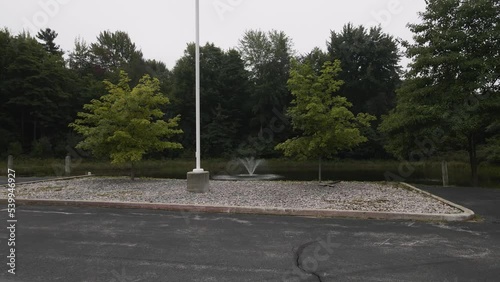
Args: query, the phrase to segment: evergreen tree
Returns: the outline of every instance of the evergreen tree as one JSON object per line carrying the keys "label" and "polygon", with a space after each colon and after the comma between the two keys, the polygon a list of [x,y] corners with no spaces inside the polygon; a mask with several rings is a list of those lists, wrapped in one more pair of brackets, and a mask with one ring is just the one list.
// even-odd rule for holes
{"label": "evergreen tree", "polygon": [[49,28],[44,29],[46,30],[41,29],[37,34],[36,37],[37,38],[43,42],[42,44],[45,50],[50,53],[54,55],[62,54],[62,52],[59,45],[56,45],[55,40],[59,34]]}

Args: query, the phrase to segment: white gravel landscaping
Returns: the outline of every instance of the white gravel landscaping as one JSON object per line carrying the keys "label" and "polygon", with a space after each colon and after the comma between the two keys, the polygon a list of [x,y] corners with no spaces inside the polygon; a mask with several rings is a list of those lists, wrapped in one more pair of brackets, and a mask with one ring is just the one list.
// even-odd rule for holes
{"label": "white gravel landscaping", "polygon": [[[78,200],[135,202],[232,206],[268,207],[301,209],[322,209],[372,211],[450,214],[462,213],[458,209],[425,195],[397,185],[390,184],[363,182],[339,182],[331,186],[321,186],[316,182],[274,181],[210,181],[210,193],[196,194],[187,192],[186,180],[172,179],[138,179],[133,181],[125,177],[89,177],[69,180],[48,181],[30,184],[16,184],[16,198],[33,199]],[[6,189],[1,189],[0,198],[6,198]]]}

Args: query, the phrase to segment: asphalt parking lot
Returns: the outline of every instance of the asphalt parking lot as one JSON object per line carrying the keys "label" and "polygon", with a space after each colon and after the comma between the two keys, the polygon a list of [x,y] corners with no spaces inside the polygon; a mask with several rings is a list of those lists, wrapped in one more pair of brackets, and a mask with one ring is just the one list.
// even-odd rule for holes
{"label": "asphalt parking lot", "polygon": [[[487,189],[420,187],[470,208],[480,215],[481,222],[444,223],[427,222],[304,218],[302,217],[204,214],[142,210],[62,207],[19,207],[17,229],[17,275],[8,274],[6,266],[0,276],[0,281],[497,281],[500,276],[500,191]],[[3,231],[0,237],[0,247],[3,259],[7,250],[7,233]],[[6,222],[6,210],[0,212],[0,222]]]}

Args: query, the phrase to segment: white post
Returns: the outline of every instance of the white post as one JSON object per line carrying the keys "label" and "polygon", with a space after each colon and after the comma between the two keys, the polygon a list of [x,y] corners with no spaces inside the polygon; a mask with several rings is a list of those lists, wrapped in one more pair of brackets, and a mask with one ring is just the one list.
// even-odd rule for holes
{"label": "white post", "polygon": [[442,161],[442,173],[443,187],[447,187],[449,184],[448,166],[447,162],[446,161]]}
{"label": "white post", "polygon": [[7,168],[10,169],[14,169],[14,157],[12,155],[8,155],[8,161]]}
{"label": "white post", "polygon": [[199,15],[199,0],[196,0],[195,8],[196,10],[196,16],[195,29],[196,27],[195,57],[196,89],[196,154],[196,167],[192,172],[203,172],[203,169],[201,167],[201,157],[200,134],[200,47],[199,36],[200,32]]}
{"label": "white post", "polygon": [[199,35],[199,0],[196,0],[195,5],[196,13],[196,22],[195,24],[196,28],[195,57],[196,89],[196,168],[191,172],[187,172],[187,190],[190,192],[200,193],[204,193],[209,191],[209,172],[202,169],[200,163],[201,163],[200,136],[200,67],[200,58]]}
{"label": "white post", "polygon": [[65,158],[65,175],[68,176],[71,174],[71,158],[68,154]]}

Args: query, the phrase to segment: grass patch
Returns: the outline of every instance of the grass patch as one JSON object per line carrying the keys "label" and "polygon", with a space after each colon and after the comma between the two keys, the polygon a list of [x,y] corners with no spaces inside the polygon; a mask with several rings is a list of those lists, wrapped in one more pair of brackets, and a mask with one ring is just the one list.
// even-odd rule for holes
{"label": "grass patch", "polygon": [[485,218],[480,215],[476,214],[474,214],[473,218],[468,221],[469,222],[481,223],[484,222]]}
{"label": "grass patch", "polygon": [[[322,177],[324,182],[337,180],[350,181],[385,181],[385,173],[390,172],[399,176],[398,170],[401,163],[397,161],[385,160],[333,160],[322,162]],[[310,181],[317,180],[318,174],[318,161],[298,161],[286,159],[271,159],[265,161],[257,168],[256,173],[261,174],[269,173],[283,175],[285,180],[304,181]],[[139,162],[136,166],[136,176],[143,178],[171,178],[186,179],[186,173],[195,167],[195,160],[176,159],[174,160],[146,160]],[[64,176],[64,159],[15,159],[14,166],[17,176]],[[84,160],[73,160],[72,167],[72,175],[83,175],[89,172],[98,176],[127,176],[131,173],[128,165],[111,165],[108,161]],[[413,173],[408,177],[404,178],[405,182],[437,185],[441,185],[441,162],[418,162],[411,165]],[[228,170],[235,174],[246,172],[237,160],[211,159],[202,161],[202,167],[209,172],[211,176],[219,174],[227,174]],[[450,185],[463,186],[470,186],[470,171],[467,163],[457,162],[449,162],[449,169]],[[500,188],[500,165],[482,164],[479,169],[480,183],[482,187]],[[0,166],[2,176],[6,176],[6,162],[2,162]]]}

